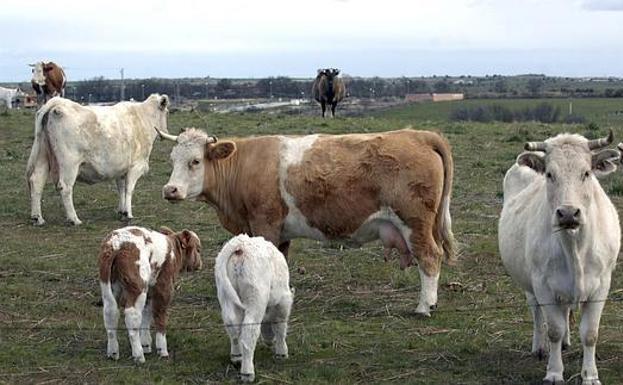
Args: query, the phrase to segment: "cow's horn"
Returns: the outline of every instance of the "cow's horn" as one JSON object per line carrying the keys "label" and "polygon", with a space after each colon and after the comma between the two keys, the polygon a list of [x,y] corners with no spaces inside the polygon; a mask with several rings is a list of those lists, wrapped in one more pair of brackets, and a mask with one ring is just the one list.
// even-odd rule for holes
{"label": "cow's horn", "polygon": [[154,128],[157,132],[161,139],[167,139],[172,141],[177,142],[178,136],[168,134],[163,132],[156,127],[154,125]]}
{"label": "cow's horn", "polygon": [[28,66],[33,67],[35,67],[35,64],[34,63],[30,64],[29,62]]}
{"label": "cow's horn", "polygon": [[545,152],[546,150],[546,146],[545,142],[526,142],[524,146],[525,151],[540,151]]}
{"label": "cow's horn", "polygon": [[219,140],[218,139],[217,137],[212,135],[208,135],[207,143],[215,143]]}
{"label": "cow's horn", "polygon": [[610,129],[609,134],[605,137],[597,139],[589,140],[588,142],[588,146],[590,150],[593,150],[601,148],[606,146],[613,142],[614,136],[613,138],[613,133],[612,129]]}

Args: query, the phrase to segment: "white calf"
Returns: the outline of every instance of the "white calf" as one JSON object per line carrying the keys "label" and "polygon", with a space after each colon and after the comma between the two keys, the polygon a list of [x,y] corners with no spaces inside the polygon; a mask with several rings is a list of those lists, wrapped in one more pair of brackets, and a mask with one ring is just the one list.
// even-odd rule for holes
{"label": "white calf", "polygon": [[99,256],[99,270],[100,284],[103,303],[103,316],[108,338],[107,356],[116,360],[120,357],[117,336],[117,329],[119,314],[117,299],[124,308],[126,326],[129,335],[134,361],[141,363],[145,362],[144,353],[151,353],[151,340],[150,327],[153,318],[156,330],[156,352],[162,357],[168,357],[166,337],[167,310],[172,297],[175,279],[179,271],[185,270],[190,271],[201,269],[202,264],[200,254],[200,240],[194,232],[187,230],[176,233],[167,228],[163,228],[158,232],[139,227],[132,226],[112,231],[103,242]]}
{"label": "white calf", "polygon": [[287,324],[293,300],[293,294],[289,286],[289,272],[285,257],[273,244],[260,237],[251,238],[244,234],[235,237],[226,243],[216,258],[215,275],[218,297],[222,312],[222,317],[231,342],[230,358],[233,363],[241,363],[240,373],[242,381],[252,382],[255,377],[253,359],[256,343],[260,333],[264,341],[272,347],[276,359],[285,359],[289,355],[286,343]]}

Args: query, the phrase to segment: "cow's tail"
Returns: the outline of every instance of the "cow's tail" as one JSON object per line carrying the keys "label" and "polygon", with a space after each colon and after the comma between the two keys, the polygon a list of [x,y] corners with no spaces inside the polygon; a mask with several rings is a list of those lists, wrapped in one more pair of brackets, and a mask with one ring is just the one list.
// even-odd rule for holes
{"label": "cow's tail", "polygon": [[99,276],[102,299],[103,303],[106,307],[110,306],[116,308],[117,306],[117,302],[114,294],[112,290],[112,271],[115,260],[116,254],[112,246],[107,238],[102,244],[98,258],[99,266]]}
{"label": "cow's tail", "polygon": [[453,175],[454,169],[451,148],[447,140],[440,135],[436,135],[438,139],[433,142],[433,148],[438,153],[442,160],[444,171],[444,175],[442,197],[437,212],[436,225],[437,229],[436,234],[437,241],[443,249],[444,256],[447,262],[453,263],[457,260],[456,249],[456,242],[452,231],[452,227],[450,211],[450,202],[452,191]]}
{"label": "cow's tail", "polygon": [[[35,121],[34,141],[27,164],[26,173],[27,180],[30,181],[30,178],[34,172],[37,162],[40,157],[44,157],[47,163],[50,175],[55,184],[58,182],[58,161],[50,141],[49,133],[47,128],[49,115],[54,106],[54,103],[47,103],[37,111]],[[28,183],[29,188],[30,190],[30,183]]]}
{"label": "cow's tail", "polygon": [[230,263],[234,263],[233,259],[243,257],[237,237],[226,243],[216,259],[215,270],[215,279],[217,286],[217,294],[223,313],[230,314],[234,314],[235,308],[236,307],[244,311],[245,307],[242,303],[240,298],[231,281],[233,279],[229,275],[228,270],[228,266]]}

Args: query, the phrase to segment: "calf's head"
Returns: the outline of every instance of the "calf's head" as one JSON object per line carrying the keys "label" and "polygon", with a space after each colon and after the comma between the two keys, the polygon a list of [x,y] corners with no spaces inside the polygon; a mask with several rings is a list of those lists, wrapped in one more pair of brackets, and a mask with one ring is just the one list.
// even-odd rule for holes
{"label": "calf's head", "polygon": [[588,140],[580,135],[562,134],[542,142],[532,142],[526,143],[525,148],[528,152],[522,153],[517,160],[517,164],[529,167],[546,178],[547,204],[552,217],[552,224],[555,230],[576,230],[586,222],[586,215],[592,204],[595,186],[598,182],[595,177],[606,175],[616,170],[615,162],[620,158],[616,150],[602,148],[613,142],[612,130],[607,137],[593,140]]}
{"label": "calf's head", "polygon": [[181,265],[178,267],[183,271],[194,271],[202,269],[201,248],[201,242],[197,234],[192,231],[184,229],[183,231],[176,233],[167,227],[160,228],[160,232],[172,238],[176,239],[180,249],[181,259]]}
{"label": "calf's head", "polygon": [[168,182],[163,188],[163,197],[172,202],[188,199],[192,200],[205,199],[206,192],[215,186],[214,176],[219,168],[219,164],[232,155],[237,150],[233,141],[217,141],[216,137],[208,135],[200,130],[189,128],[177,136],[160,133],[162,137],[176,142],[170,156],[173,167],[172,173]]}

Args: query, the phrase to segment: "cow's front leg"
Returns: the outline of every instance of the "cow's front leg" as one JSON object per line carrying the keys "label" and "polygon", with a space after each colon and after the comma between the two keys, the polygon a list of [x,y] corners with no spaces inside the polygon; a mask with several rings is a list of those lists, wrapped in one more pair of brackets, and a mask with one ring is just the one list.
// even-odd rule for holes
{"label": "cow's front leg", "polygon": [[430,318],[430,311],[437,309],[438,289],[438,284],[440,275],[439,270],[428,273],[424,271],[420,264],[418,267],[420,278],[421,291],[418,305],[416,309],[416,313]]}
{"label": "cow's front leg", "polygon": [[595,361],[595,352],[598,336],[598,332],[601,315],[604,305],[603,299],[607,295],[607,291],[603,294],[603,298],[597,298],[597,301],[591,302],[587,302],[582,305],[582,316],[580,324],[580,332],[583,349],[583,361],[581,374],[582,378],[582,385],[602,385],[598,378],[598,373]]}
{"label": "cow's front leg", "polygon": [[546,375],[543,381],[543,385],[560,385],[565,384],[563,374],[564,368],[562,358],[562,343],[566,328],[566,306],[554,304],[550,301],[544,298],[538,298],[540,303],[544,303],[543,308],[547,324],[547,332],[550,344],[548,365]]}

